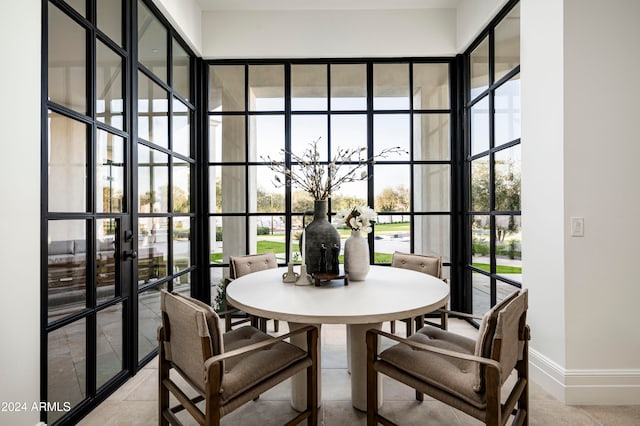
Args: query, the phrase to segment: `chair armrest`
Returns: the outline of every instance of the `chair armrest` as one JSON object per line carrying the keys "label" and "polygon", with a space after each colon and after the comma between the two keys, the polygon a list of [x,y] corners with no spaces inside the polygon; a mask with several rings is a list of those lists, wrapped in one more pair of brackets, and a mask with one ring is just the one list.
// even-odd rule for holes
{"label": "chair armrest", "polygon": [[288,338],[294,335],[311,332],[318,329],[313,326],[307,326],[289,333],[256,343],[249,345],[211,357],[205,361],[205,369],[207,370],[214,364],[219,363],[224,360],[242,355],[248,353],[264,349]]}
{"label": "chair armrest", "polygon": [[366,334],[377,334],[390,339],[407,345],[413,348],[446,356],[478,363],[491,367],[497,370],[498,374],[501,372],[500,365],[497,361],[487,358],[475,356],[440,348],[434,347],[400,337],[394,335],[380,330],[370,329]]}

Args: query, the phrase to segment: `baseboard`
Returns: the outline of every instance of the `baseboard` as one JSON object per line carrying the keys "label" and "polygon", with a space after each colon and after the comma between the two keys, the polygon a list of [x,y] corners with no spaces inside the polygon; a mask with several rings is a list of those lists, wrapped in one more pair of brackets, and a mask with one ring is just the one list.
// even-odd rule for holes
{"label": "baseboard", "polygon": [[530,349],[529,355],[530,363],[530,377],[532,381],[539,385],[554,397],[564,403],[570,405],[635,405],[640,403],[640,370],[636,369],[594,370],[576,370],[566,369],[538,352]]}

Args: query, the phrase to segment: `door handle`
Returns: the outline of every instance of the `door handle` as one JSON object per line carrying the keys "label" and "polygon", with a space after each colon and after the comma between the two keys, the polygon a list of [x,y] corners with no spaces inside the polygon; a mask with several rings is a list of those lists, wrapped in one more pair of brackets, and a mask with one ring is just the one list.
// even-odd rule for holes
{"label": "door handle", "polygon": [[137,258],[137,252],[134,250],[125,250],[123,253],[123,260],[133,259]]}

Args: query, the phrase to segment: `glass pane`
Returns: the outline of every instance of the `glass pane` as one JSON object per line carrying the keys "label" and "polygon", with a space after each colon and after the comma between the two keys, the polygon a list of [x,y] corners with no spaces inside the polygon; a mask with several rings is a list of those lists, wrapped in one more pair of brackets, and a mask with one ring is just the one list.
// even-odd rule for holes
{"label": "glass pane", "polygon": [[450,222],[450,217],[443,215],[430,215],[426,216],[414,216],[415,229],[414,236],[414,251],[421,254],[437,256],[442,256],[444,262],[450,262],[450,243],[451,239]]}
{"label": "glass pane", "polygon": [[246,212],[246,207],[245,194],[247,193],[246,182],[245,167],[241,166],[213,166],[209,168],[209,177],[210,181],[209,188],[209,212],[214,213],[241,213]]}
{"label": "glass pane", "polygon": [[86,308],[87,254],[86,230],[87,222],[83,220],[49,220],[48,227],[47,247],[48,251],[47,261],[48,299],[48,319],[50,323]]}
{"label": "glass pane", "polygon": [[173,291],[181,294],[185,296],[191,296],[191,285],[192,281],[190,272],[188,272],[178,276],[172,280],[173,286]]}
{"label": "glass pane", "polygon": [[86,7],[85,0],[65,0],[65,2],[77,11],[80,15],[85,16],[86,14]]}
{"label": "glass pane", "polygon": [[167,284],[164,283],[156,287],[151,288],[139,294],[138,299],[138,360],[140,361],[151,352],[156,349],[158,345],[157,336],[158,327],[162,324],[160,304],[160,298],[161,290],[167,290]]}
{"label": "glass pane", "polygon": [[[248,190],[250,207],[249,212],[268,213],[285,213],[285,187],[275,183],[275,176],[277,175],[266,166],[253,166],[249,168],[249,185]],[[257,194],[255,197],[253,194]]]}
{"label": "glass pane", "polygon": [[471,211],[490,211],[490,200],[489,161],[489,157],[487,156],[474,160],[471,164]]}
{"label": "glass pane", "polygon": [[246,233],[246,222],[245,217],[240,217],[227,216],[223,217],[212,217],[210,220],[210,245],[211,249],[210,256],[211,263],[229,263],[229,256],[243,255],[247,253],[245,241]]}
{"label": "glass pane", "polygon": [[108,47],[99,41],[97,41],[96,62],[96,117],[97,121],[110,125],[121,130],[123,129],[123,116],[124,112],[123,93],[123,85],[122,58]]}
{"label": "glass pane", "polygon": [[83,123],[49,111],[48,126],[48,207],[50,212],[83,212],[87,211],[86,195],[87,191],[87,147],[87,125]]}
{"label": "glass pane", "polygon": [[496,243],[496,273],[514,281],[521,282],[522,278],[521,227],[521,217],[518,215],[496,215],[496,233],[495,237]]}
{"label": "glass pane", "polygon": [[48,11],[48,34],[47,38],[48,46],[48,99],[54,102],[74,110],[83,114],[87,114],[86,74],[87,70],[86,49],[86,30],[49,2]]}
{"label": "glass pane", "polygon": [[494,179],[495,203],[495,210],[502,211],[516,211],[520,210],[521,188],[521,146],[517,145],[512,147],[496,152],[495,157]]}
{"label": "glass pane", "polygon": [[[47,402],[55,403],[59,406],[73,408],[86,398],[86,338],[87,330],[85,319],[81,319],[49,333],[47,340],[47,369],[48,373],[47,388]],[[65,410],[48,410],[47,417],[47,424],[51,424],[64,415]]]}
{"label": "glass pane", "polygon": [[115,219],[96,219],[96,287],[98,304],[120,295],[116,293],[116,285],[119,280],[119,266],[116,262],[116,254],[115,239],[117,230]]}
{"label": "glass pane", "polygon": [[173,114],[172,118],[173,130],[173,135],[172,146],[174,151],[187,156],[191,156],[190,142],[191,138],[190,124],[191,118],[191,113],[187,106],[176,98],[173,98]]}
{"label": "glass pane", "polygon": [[473,271],[472,274],[472,313],[475,315],[482,315],[490,309],[490,284],[491,280],[489,276]]}
{"label": "glass pane", "polygon": [[[496,278],[496,303],[500,303],[504,299],[513,292],[519,290],[519,288],[510,284],[503,282]],[[521,279],[517,279],[516,281],[521,281]]]}
{"label": "glass pane", "polygon": [[140,285],[160,279],[167,275],[168,243],[168,218],[155,218],[140,218],[138,225],[138,257],[137,261],[138,271],[138,282]]}
{"label": "glass pane", "polygon": [[168,103],[167,92],[141,72],[139,72],[138,91],[138,137],[146,140],[168,149]]}
{"label": "glass pane", "polygon": [[[267,161],[268,156],[276,160],[282,160],[285,141],[285,121],[283,115],[259,115],[259,116],[249,116],[249,161]],[[223,143],[223,151],[227,148]]]}
{"label": "glass pane", "polygon": [[295,115],[291,117],[291,139],[292,153],[304,158],[304,153],[310,146],[309,144],[314,141],[318,141],[317,146],[320,155],[319,158],[320,161],[327,161],[327,151],[328,143],[327,130],[327,116],[323,115]]}
{"label": "glass pane", "polygon": [[209,110],[214,112],[231,111],[245,111],[245,67],[242,65],[217,65],[209,67],[210,73],[210,78],[209,85],[210,89],[209,96]]}
{"label": "glass pane", "polygon": [[210,268],[210,283],[211,287],[210,294],[211,297],[210,302],[211,306],[216,310],[216,312],[224,311],[226,302],[224,298],[224,294],[222,293],[223,285],[222,281],[224,268]]}
{"label": "glass pane", "polygon": [[121,46],[123,45],[122,34],[122,2],[118,0],[96,0],[96,6],[97,24],[98,28],[111,38],[116,43]]}
{"label": "glass pane", "polygon": [[496,147],[521,137],[521,125],[520,76],[518,74],[498,88],[495,92],[494,103],[494,108],[495,114],[494,119],[495,145]]}
{"label": "glass pane", "polygon": [[[294,182],[291,189],[292,205],[292,211],[297,213],[301,213],[312,212],[314,208],[314,199],[308,192],[304,190],[298,185]],[[300,169],[298,166],[294,166],[292,169],[294,173],[300,174]]]}
{"label": "glass pane", "polygon": [[494,81],[497,81],[507,73],[520,64],[520,4],[517,4],[501,22],[495,27],[495,64],[494,68],[495,72],[495,76]]}
{"label": "glass pane", "polygon": [[367,194],[368,184],[367,180],[363,180],[344,184],[336,191],[334,191],[331,197],[331,208],[334,213],[342,209],[352,208],[356,206],[367,205]]}
{"label": "glass pane", "polygon": [[404,109],[409,109],[409,64],[373,64],[373,71],[374,84],[373,91],[374,96],[373,105],[375,110]]}
{"label": "glass pane", "polygon": [[303,110],[307,111],[318,110],[327,110],[327,65],[291,65],[291,106],[292,110]]}
{"label": "glass pane", "polygon": [[144,4],[143,2],[139,0],[138,3],[138,61],[150,70],[163,81],[167,82],[167,56],[168,34],[167,29]]}
{"label": "glass pane", "polygon": [[375,165],[373,173],[375,198],[374,209],[381,214],[385,212],[410,212],[410,168],[405,165]]}
{"label": "glass pane", "polygon": [[427,161],[450,160],[450,125],[449,114],[414,114],[414,128],[413,159],[417,161]]}
{"label": "glass pane", "polygon": [[190,231],[191,225],[191,219],[188,217],[173,217],[173,258],[174,274],[189,268],[191,265],[190,249],[191,245],[191,235]]}
{"label": "glass pane", "polygon": [[470,99],[473,99],[489,87],[489,41],[486,37],[473,51],[470,55],[470,84],[471,90],[470,95]]}
{"label": "glass pane", "polygon": [[142,145],[138,145],[138,208],[140,213],[147,213],[168,212],[168,156],[165,154]]}
{"label": "glass pane", "polygon": [[124,148],[124,139],[116,135],[112,134],[98,128],[96,135],[97,136],[96,145],[96,212],[101,213],[108,213],[123,212],[124,208],[123,203],[124,199],[124,177],[125,171]]}
{"label": "glass pane", "polygon": [[411,251],[410,242],[411,229],[409,216],[399,215],[378,215],[378,221],[374,227],[374,263],[391,263],[393,252],[398,251],[407,253]]}
{"label": "glass pane", "polygon": [[173,188],[172,194],[173,200],[173,212],[180,213],[188,213],[191,211],[190,202],[190,180],[191,164],[189,163],[174,157],[172,169],[173,173],[173,182],[172,180]]}
{"label": "glass pane", "polygon": [[420,165],[416,164],[413,169],[414,171],[414,184],[413,191],[414,210],[419,212],[442,211],[450,211],[450,195],[451,191],[450,178],[451,173],[449,165],[439,164],[434,164]]}
{"label": "glass pane", "polygon": [[471,220],[472,238],[472,262],[474,266],[487,272],[490,272],[490,217],[487,215],[474,215]]}
{"label": "glass pane", "polygon": [[267,252],[273,252],[276,256],[277,261],[281,263],[286,263],[286,251],[285,216],[259,216],[252,218],[257,221],[256,228],[256,246],[255,253],[261,254]]}
{"label": "glass pane", "polygon": [[255,65],[249,67],[249,111],[284,111],[284,65]]}
{"label": "glass pane", "polygon": [[471,115],[470,119],[471,123],[471,155],[475,155],[489,149],[489,139],[490,135],[489,130],[489,103],[487,96],[471,107]]}
{"label": "glass pane", "polygon": [[173,83],[172,85],[175,90],[187,100],[190,100],[190,57],[186,51],[176,39],[173,39],[172,63],[173,69]]}
{"label": "glass pane", "polygon": [[409,160],[410,134],[410,114],[378,114],[374,116],[374,133],[373,137],[374,147],[374,155],[378,155],[385,149],[398,147],[405,152],[391,154],[386,158],[381,158],[377,160],[382,161],[386,160],[390,161]]}
{"label": "glass pane", "polygon": [[366,110],[367,106],[367,79],[366,64],[333,64],[330,66],[331,78],[331,110]]}
{"label": "glass pane", "polygon": [[246,133],[244,116],[209,116],[209,161],[214,162],[245,162],[245,141]]}
{"label": "glass pane", "polygon": [[450,104],[449,99],[449,66],[445,63],[437,64],[413,64],[413,109],[448,109]]}
{"label": "glass pane", "polygon": [[97,337],[97,364],[96,385],[98,388],[106,383],[123,369],[123,304],[118,304],[109,307],[98,312],[96,316]]}
{"label": "glass pane", "polygon": [[367,147],[367,115],[353,115],[333,115],[330,117],[331,123],[331,157],[334,158],[339,149],[355,149]]}

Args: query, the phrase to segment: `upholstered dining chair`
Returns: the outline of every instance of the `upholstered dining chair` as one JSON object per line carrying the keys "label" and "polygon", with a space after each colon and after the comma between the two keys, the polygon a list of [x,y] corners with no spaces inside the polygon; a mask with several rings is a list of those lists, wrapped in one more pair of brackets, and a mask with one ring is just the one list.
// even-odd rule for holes
{"label": "upholstered dining chair", "polygon": [[[443,279],[442,257],[438,256],[429,256],[425,255],[404,253],[397,251],[393,253],[391,266],[394,267],[408,269],[428,274],[440,279]],[[414,330],[421,328],[424,324],[424,316],[404,319],[402,321],[406,323],[406,336],[413,334]],[[448,312],[445,304],[440,311],[440,322],[439,326],[443,329],[447,329]],[[391,321],[391,332],[396,333],[395,321]]]}
{"label": "upholstered dining chair", "polygon": [[[162,324],[158,330],[159,350],[159,425],[182,424],[176,413],[186,409],[199,425],[220,425],[220,419],[246,403],[258,398],[260,394],[298,373],[306,370],[307,384],[306,409],[298,414],[289,424],[294,425],[306,420],[308,425],[317,425],[318,416],[317,385],[317,343],[318,335],[316,327],[310,326],[279,337],[272,337],[251,326],[244,326],[224,334],[220,332],[220,318],[210,306],[195,299],[162,290],[161,296]],[[306,332],[306,351],[284,341],[293,335]],[[178,405],[170,407],[170,393],[177,399]],[[204,400],[203,409],[196,405]],[[182,380],[176,380],[178,375]]]}
{"label": "upholstered dining chair", "polygon": [[[273,252],[265,252],[267,253],[239,256],[230,256],[229,281],[225,282],[225,287],[231,281],[235,279],[251,273],[269,269],[274,269],[278,267],[277,260]],[[261,331],[266,332],[267,324],[267,319],[251,316],[244,314],[238,321],[233,321],[233,314],[237,314],[241,311],[227,303],[227,309],[225,312],[225,331],[230,331],[233,326],[246,322],[248,317],[252,325],[260,329]],[[274,331],[279,332],[279,321],[274,319]]]}
{"label": "upholstered dining chair", "polygon": [[[513,413],[513,424],[528,425],[528,342],[530,338],[530,330],[526,323],[526,314],[528,307],[528,290],[511,293],[483,316],[477,341],[428,325],[406,339],[378,330],[367,330],[367,425],[371,426],[381,423],[390,426],[394,423],[380,415],[377,389],[379,372],[416,389],[416,398],[421,401],[425,393],[490,425],[504,425]],[[400,342],[378,354],[379,335]],[[501,392],[511,385],[503,386],[514,369],[517,373],[515,383],[510,388],[510,392],[502,404]]]}

